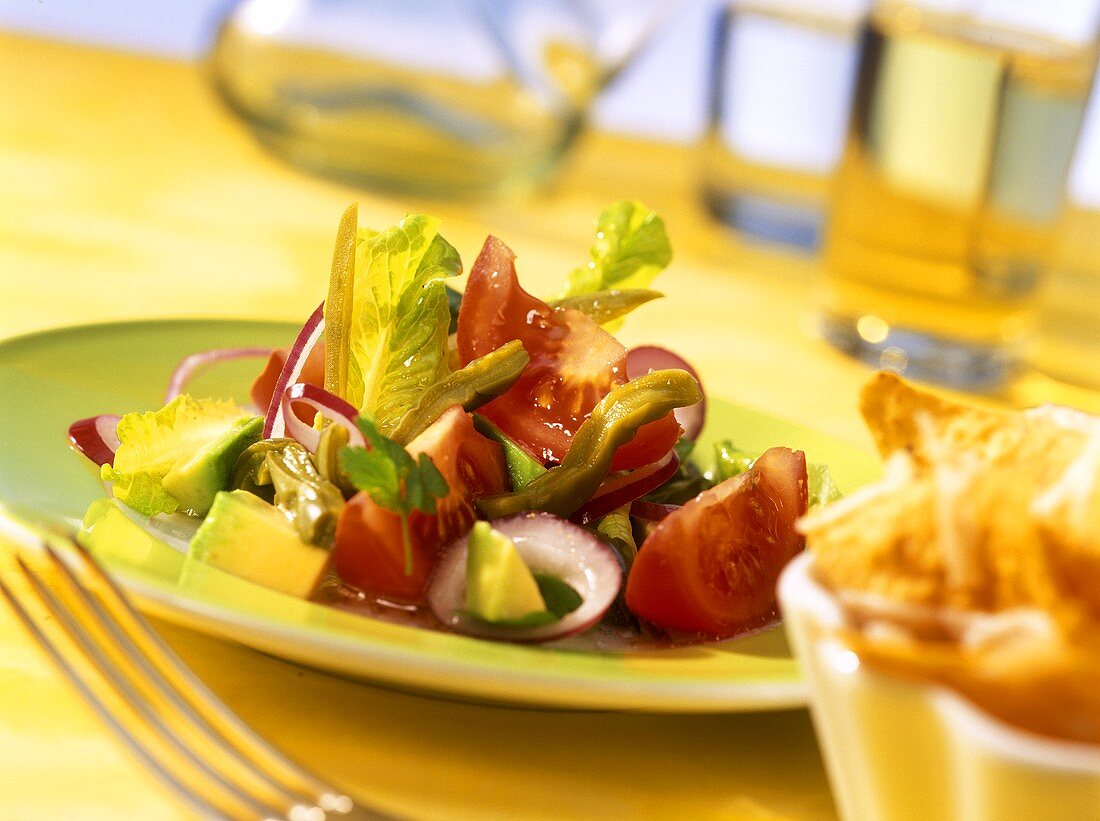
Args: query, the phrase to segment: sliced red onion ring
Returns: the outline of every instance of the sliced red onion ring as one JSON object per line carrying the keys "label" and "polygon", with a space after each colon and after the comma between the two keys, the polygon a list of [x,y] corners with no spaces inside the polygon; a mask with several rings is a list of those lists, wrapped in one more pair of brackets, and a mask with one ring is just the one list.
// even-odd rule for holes
{"label": "sliced red onion ring", "polygon": [[679,459],[673,450],[662,459],[643,467],[611,478],[604,481],[590,500],[571,517],[572,521],[585,525],[649,493],[662,485],[675,474],[679,467]]}
{"label": "sliced red onion ring", "polygon": [[467,538],[459,539],[440,557],[428,592],[428,601],[435,615],[446,625],[461,633],[487,638],[525,642],[549,641],[582,632],[597,623],[617,597],[623,581],[623,570],[615,551],[580,526],[546,513],[530,512],[491,522],[493,528],[512,539],[525,562],[533,573],[551,575],[570,585],[582,598],[581,606],[555,622],[533,627],[513,627],[486,623],[465,614]]}
{"label": "sliced red onion ring", "polygon": [[99,466],[113,462],[115,453],[120,443],[117,434],[117,426],[121,417],[117,415],[102,414],[76,421],[69,427],[68,434],[71,443],[79,452]]}
{"label": "sliced red onion ring", "polygon": [[684,435],[693,442],[704,427],[706,416],[706,395],[698,374],[690,364],[677,354],[667,349],[655,346],[641,346],[629,350],[627,356],[627,375],[630,380],[655,370],[668,369],[681,369],[687,371],[699,382],[703,397],[701,401],[691,406],[676,409],[673,415],[684,430]]}
{"label": "sliced red onion ring", "polygon": [[637,500],[632,503],[630,512],[632,516],[641,519],[652,522],[657,522],[662,520],[670,514],[677,510],[682,506],[668,504],[648,502],[640,500]]}
{"label": "sliced red onion ring", "polygon": [[325,303],[321,303],[308,319],[296,337],[278,378],[266,413],[263,435],[264,439],[282,437],[286,435],[286,423],[283,416],[283,397],[288,387],[298,381],[310,354],[316,345],[323,339],[325,326],[323,309]]}
{"label": "sliced red onion ring", "polygon": [[320,431],[299,418],[291,409],[294,404],[300,403],[308,405],[334,423],[340,425],[348,430],[350,435],[349,445],[361,447],[365,446],[365,441],[355,422],[359,410],[348,402],[314,385],[306,383],[295,383],[285,390],[281,398],[281,415],[285,422],[286,433],[295,439],[312,453],[316,452],[320,439]]}
{"label": "sliced red onion ring", "polygon": [[190,380],[200,370],[217,362],[246,358],[268,357],[272,353],[272,348],[248,347],[237,347],[205,350],[185,357],[177,366],[170,377],[164,401],[166,404],[181,394]]}

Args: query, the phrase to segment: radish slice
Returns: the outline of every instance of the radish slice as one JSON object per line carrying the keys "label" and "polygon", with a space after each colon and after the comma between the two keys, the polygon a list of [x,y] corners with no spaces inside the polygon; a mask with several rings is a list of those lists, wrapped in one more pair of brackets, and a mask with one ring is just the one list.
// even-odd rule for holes
{"label": "radish slice", "polygon": [[[656,370],[669,369],[679,369],[687,371],[700,383],[700,389],[704,390],[697,371],[685,360],[670,350],[655,346],[641,346],[629,350],[627,356],[627,375],[629,379],[634,379]],[[684,430],[684,436],[693,441],[697,438],[704,426],[706,415],[706,396],[703,390],[703,400],[694,405],[683,408],[679,408],[674,411],[675,418]]]}
{"label": "radish slice", "polygon": [[572,521],[585,525],[647,494],[661,486],[677,472],[680,462],[674,451],[670,451],[666,456],[654,463],[611,478],[604,481],[590,500],[571,517]]}
{"label": "radish slice", "polygon": [[71,444],[82,454],[99,466],[113,462],[115,453],[120,443],[117,434],[117,425],[121,418],[119,415],[102,414],[73,422],[69,428],[68,433]]}
{"label": "radish slice", "polygon": [[302,327],[291,348],[275,386],[270,404],[266,413],[263,435],[264,439],[282,437],[286,435],[286,422],[283,416],[283,397],[288,387],[298,381],[304,368],[309,355],[317,344],[323,339],[325,326],[323,309],[325,303],[321,303]]}
{"label": "radish slice", "polygon": [[269,357],[273,349],[254,347],[238,347],[206,350],[185,357],[177,366],[170,377],[164,401],[166,404],[181,394],[190,380],[198,371],[216,362],[227,361],[244,358]]}
{"label": "radish slice", "polygon": [[637,500],[632,503],[630,513],[634,517],[647,521],[654,522],[660,521],[680,508],[680,505],[674,505]]}
{"label": "radish slice", "polygon": [[468,545],[467,536],[452,544],[440,559],[428,591],[428,601],[433,612],[442,623],[462,633],[479,637],[526,642],[540,642],[562,638],[584,631],[598,622],[617,597],[623,582],[623,569],[614,550],[580,526],[546,513],[530,512],[491,522],[493,528],[513,540],[524,561],[533,573],[557,577],[572,587],[583,598],[580,606],[553,623],[530,627],[519,627],[489,624],[466,614],[466,569]]}
{"label": "radish slice", "polygon": [[292,405],[299,403],[306,404],[334,423],[346,428],[350,433],[349,445],[364,447],[365,441],[355,422],[359,411],[348,402],[314,385],[306,383],[295,383],[284,391],[280,401],[281,416],[285,421],[285,431],[311,452],[315,453],[320,440],[320,431],[302,420],[292,412]]}

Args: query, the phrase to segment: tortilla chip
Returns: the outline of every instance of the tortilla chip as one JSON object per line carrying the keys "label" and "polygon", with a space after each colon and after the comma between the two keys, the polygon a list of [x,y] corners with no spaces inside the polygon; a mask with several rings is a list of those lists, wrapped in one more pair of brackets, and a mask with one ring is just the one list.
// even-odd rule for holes
{"label": "tortilla chip", "polygon": [[861,409],[881,451],[891,455],[890,468],[882,481],[800,520],[820,578],[831,588],[885,597],[902,604],[991,612],[1020,607],[1038,608],[1066,627],[1080,622],[1081,609],[1100,612],[1100,550],[1100,476],[1096,482],[1095,503],[1073,505],[1077,527],[1068,526],[1066,505],[1055,505],[1043,513],[1032,507],[1081,457],[1090,429],[1076,416],[1047,411],[1011,412],[990,411],[953,402],[915,388],[891,373],[878,373],[862,390]]}
{"label": "tortilla chip", "polygon": [[[883,479],[839,501],[811,512],[797,523],[814,558],[814,575],[835,592],[847,615],[850,645],[873,667],[890,674],[945,683],[996,716],[1027,730],[1100,744],[1100,420],[1066,408],[1042,408],[1019,413],[983,410],[920,391],[892,374],[880,373],[867,383],[861,395],[861,410],[887,465]],[[990,625],[1000,625],[1001,634],[989,633]]]}
{"label": "tortilla chip", "polygon": [[1000,452],[1013,446],[1019,438],[1017,417],[1007,413],[986,410],[951,401],[917,389],[891,372],[879,372],[863,386],[860,398],[860,410],[882,456],[886,456],[898,450],[906,450],[920,467],[935,461],[935,455],[928,452],[927,436],[923,435],[919,421],[923,417],[930,421],[937,438],[951,451],[972,450]]}
{"label": "tortilla chip", "polygon": [[865,634],[854,633],[846,637],[850,645],[865,663],[879,671],[900,677],[945,684],[995,717],[1028,731],[1052,737],[1100,745],[1100,666],[1095,663],[1100,650],[1100,635],[1095,633],[1081,637],[1072,646],[1058,639],[1020,637],[1001,646],[971,648],[955,642],[868,640]]}

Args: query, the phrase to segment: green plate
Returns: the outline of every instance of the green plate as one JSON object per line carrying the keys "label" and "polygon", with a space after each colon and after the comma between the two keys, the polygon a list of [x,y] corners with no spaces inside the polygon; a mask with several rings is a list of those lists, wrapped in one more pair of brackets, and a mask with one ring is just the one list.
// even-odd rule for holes
{"label": "green plate", "polygon": [[[527,646],[496,643],[379,621],[272,592],[207,566],[181,573],[180,555],[167,545],[151,540],[141,549],[104,557],[111,570],[148,613],[309,666],[394,686],[455,697],[545,707],[666,711],[733,711],[784,708],[804,704],[806,691],[781,629],[775,628],[726,642],[656,650],[605,651],[555,646]],[[13,511],[78,523],[88,505],[104,493],[93,471],[67,447],[66,430],[71,421],[90,415],[159,408],[171,369],[186,354],[213,347],[286,345],[296,330],[284,323],[212,321],[154,321],[84,326],[24,336],[0,343],[0,499]],[[879,465],[873,456],[822,434],[743,407],[712,400],[708,428],[710,437],[728,437],[749,451],[779,444],[805,449],[809,460],[829,464],[840,487],[848,491],[876,477]],[[234,396],[242,403],[257,361],[228,363],[197,377],[190,391],[200,395]]]}

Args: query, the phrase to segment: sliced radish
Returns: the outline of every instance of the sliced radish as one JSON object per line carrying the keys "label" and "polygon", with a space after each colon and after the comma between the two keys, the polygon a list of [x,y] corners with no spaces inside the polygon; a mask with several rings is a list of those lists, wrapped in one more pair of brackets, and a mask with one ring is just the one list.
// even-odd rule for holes
{"label": "sliced radish", "polygon": [[693,441],[697,438],[704,426],[706,417],[706,395],[698,374],[690,364],[677,354],[667,349],[656,346],[639,346],[627,352],[627,375],[630,380],[656,370],[669,369],[679,369],[687,371],[699,382],[703,397],[701,401],[689,407],[679,408],[674,411],[675,418],[684,430],[684,436]]}
{"label": "sliced radish", "polygon": [[288,387],[298,382],[310,353],[324,339],[324,303],[321,303],[302,327],[292,346],[278,378],[266,414],[263,434],[264,438],[278,438],[286,435],[286,421],[283,416],[283,397]]}
{"label": "sliced radish", "polygon": [[466,584],[467,538],[462,538],[449,547],[439,561],[428,592],[428,601],[433,612],[441,622],[459,632],[479,637],[526,642],[540,642],[562,638],[584,631],[598,622],[618,595],[623,581],[623,570],[615,550],[581,527],[547,513],[531,512],[491,522],[493,528],[511,539],[532,573],[554,576],[572,587],[582,598],[580,606],[553,623],[536,626],[520,627],[488,624],[465,613]]}
{"label": "sliced radish", "polygon": [[280,403],[281,416],[285,421],[285,432],[314,454],[320,441],[320,431],[316,428],[300,419],[292,410],[295,404],[306,404],[334,423],[340,425],[350,432],[349,445],[363,447],[365,441],[355,422],[359,411],[348,402],[314,385],[306,383],[295,383],[284,390]]}
{"label": "sliced radish", "polygon": [[103,414],[75,421],[69,428],[68,433],[71,443],[79,452],[99,466],[112,463],[120,442],[117,435],[117,425],[121,418],[117,415]]}
{"label": "sliced radish", "polygon": [[184,392],[187,384],[199,370],[217,362],[228,361],[244,358],[268,357],[272,352],[271,348],[248,347],[237,347],[205,350],[185,357],[177,366],[170,377],[164,401],[166,404]]}
{"label": "sliced radish", "polygon": [[678,471],[679,459],[674,451],[670,451],[666,456],[656,462],[638,469],[613,476],[604,481],[590,500],[572,516],[570,520],[586,525],[660,487]]}

